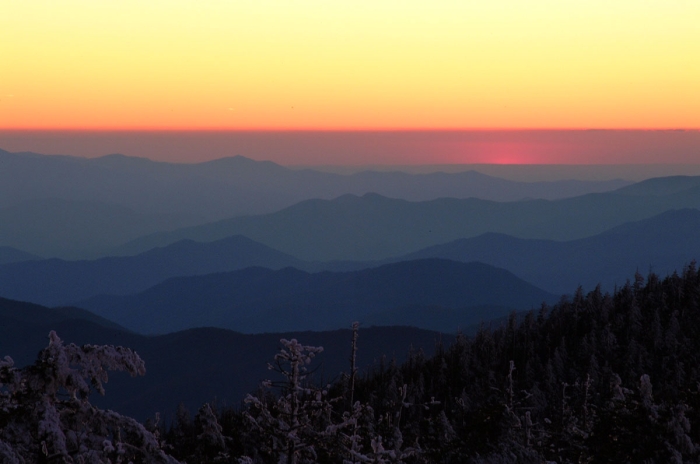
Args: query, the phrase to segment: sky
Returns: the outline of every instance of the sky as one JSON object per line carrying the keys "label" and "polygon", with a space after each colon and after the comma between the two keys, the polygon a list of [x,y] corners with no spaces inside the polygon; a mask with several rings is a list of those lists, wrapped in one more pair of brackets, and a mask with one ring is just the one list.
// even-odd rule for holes
{"label": "sky", "polygon": [[[48,130],[93,131],[369,131],[551,129],[700,129],[700,2],[681,0],[551,0],[427,1],[409,0],[299,1],[89,0],[0,0],[0,132],[0,149],[9,131]],[[454,158],[466,162],[484,158],[452,152],[453,157],[426,158],[422,161],[439,161]],[[551,160],[551,153],[536,157],[512,156],[515,163]],[[588,162],[563,151],[558,162]],[[689,162],[699,155],[696,145],[685,156]],[[495,163],[506,155],[494,154]]]}

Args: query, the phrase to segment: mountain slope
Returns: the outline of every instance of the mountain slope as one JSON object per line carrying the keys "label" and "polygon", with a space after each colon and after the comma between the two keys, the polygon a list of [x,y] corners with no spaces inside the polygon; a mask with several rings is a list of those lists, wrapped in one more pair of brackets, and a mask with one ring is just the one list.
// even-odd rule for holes
{"label": "mountain slope", "polygon": [[111,257],[88,261],[68,261],[56,259],[16,263],[0,266],[0,296],[52,306],[63,305],[101,294],[123,295],[140,292],[171,277],[207,274],[257,266],[275,269],[291,266],[301,266],[299,260],[241,236],[234,236],[214,242],[198,243],[188,240],[180,241],[163,248],[157,248],[132,257]]}
{"label": "mountain slope", "polygon": [[617,190],[618,193],[628,195],[651,196],[666,196],[700,188],[700,177],[694,176],[668,176],[648,179],[621,188]]}
{"label": "mountain slope", "polygon": [[[72,307],[49,308],[31,303],[1,298],[0,299],[0,318],[4,318],[16,322],[25,322],[34,324],[38,323],[47,324],[57,324],[65,321],[74,320],[85,321],[105,328],[123,331],[127,330],[112,321],[103,318],[83,309]],[[11,329],[13,324],[8,324],[6,328]]]}
{"label": "mountain slope", "polygon": [[[275,271],[259,268],[202,276],[171,279],[139,294],[126,296],[97,296],[76,304],[140,333],[164,333],[195,327],[213,326],[254,333],[288,330],[328,330],[348,326],[352,321],[375,317],[374,314],[408,306],[424,307],[423,324],[431,318],[431,306],[460,310],[453,330],[479,322],[483,317],[481,310],[472,314],[470,308],[488,306],[502,308],[500,313],[491,315],[487,319],[498,317],[514,309],[537,307],[544,301],[553,301],[555,297],[517,278],[509,272],[479,263],[460,263],[446,260],[430,259],[397,263],[354,272],[322,272],[312,274],[291,268]],[[400,318],[389,321],[382,322],[394,325],[405,323]],[[411,321],[421,328],[419,317]]]}

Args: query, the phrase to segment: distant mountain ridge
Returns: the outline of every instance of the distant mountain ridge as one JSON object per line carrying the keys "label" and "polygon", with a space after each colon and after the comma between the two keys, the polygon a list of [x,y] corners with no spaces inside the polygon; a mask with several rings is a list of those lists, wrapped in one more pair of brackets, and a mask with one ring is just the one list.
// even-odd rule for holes
{"label": "distant mountain ridge", "polygon": [[104,258],[92,261],[35,260],[0,265],[0,296],[52,306],[68,304],[102,294],[125,295],[141,292],[171,277],[199,275],[237,270],[253,266],[277,269],[291,266],[308,272],[332,271],[337,272],[356,271],[396,262],[432,258],[469,262],[478,261],[508,270],[526,281],[555,294],[568,293],[580,285],[589,290],[600,283],[604,290],[612,290],[615,285],[622,285],[636,269],[644,274],[652,270],[664,275],[679,271],[693,259],[700,259],[700,211],[694,209],[669,210],[651,218],[624,224],[590,237],[568,241],[525,239],[491,232],[476,237],[452,241],[393,258],[376,261],[338,261],[320,262],[302,261],[242,236],[234,236],[212,242],[196,242],[185,240],[133,256]]}
{"label": "distant mountain ridge", "polygon": [[671,195],[684,192],[700,189],[700,177],[696,176],[668,176],[648,179],[617,189],[617,193],[626,195],[659,196]]}
{"label": "distant mountain ridge", "polygon": [[399,172],[363,172],[346,175],[303,169],[290,169],[268,161],[257,161],[238,156],[195,164],[166,163],[114,154],[91,159],[59,155],[43,155],[32,153],[11,153],[0,149],[0,246],[11,246],[42,256],[69,259],[86,259],[109,256],[117,246],[155,232],[163,232],[231,217],[270,213],[309,199],[332,199],[345,194],[361,195],[370,192],[413,201],[431,200],[440,197],[480,197],[500,201],[521,200],[525,198],[554,198],[569,197],[589,192],[608,191],[630,183],[620,180],[593,182],[584,181],[518,182],[491,177],[477,172],[414,174]]}
{"label": "distant mountain ridge", "polygon": [[68,261],[55,259],[0,265],[0,296],[52,306],[63,305],[101,294],[125,295],[142,291],[171,277],[205,274],[234,270],[254,266],[276,269],[292,266],[301,267],[303,263],[297,259],[241,236],[232,236],[215,242],[197,243],[190,240],[180,241],[163,248],[156,248],[134,257],[111,257],[88,261]]}
{"label": "distant mountain ridge", "polygon": [[515,201],[527,198],[555,199],[611,190],[630,184],[621,180],[592,182],[588,181],[520,182],[501,179],[476,172],[416,174],[397,172],[366,171],[349,175],[334,174],[310,169],[290,169],[268,161],[257,161],[239,156],[192,164],[165,163],[121,155],[109,155],[94,159],[27,153],[10,153],[0,149],[0,207],[35,198],[56,198],[79,201],[87,200],[120,205],[141,213],[195,214],[213,220],[239,215],[269,213],[308,199],[316,198],[331,199],[347,193],[359,195],[374,192],[390,197],[418,201],[447,197],[465,198],[476,197],[499,201]]}
{"label": "distant mountain ridge", "polygon": [[74,307],[49,308],[31,303],[13,300],[4,298],[0,298],[0,318],[12,319],[15,322],[21,322],[49,324],[57,324],[65,321],[76,320],[80,320],[89,322],[105,328],[123,331],[128,330],[111,321],[103,318],[89,311]]}
{"label": "distant mountain ridge", "polygon": [[134,254],[186,238],[204,242],[239,234],[306,261],[359,260],[379,260],[401,256],[431,246],[492,232],[523,238],[559,240],[573,240],[595,235],[625,223],[645,219],[671,209],[700,208],[700,189],[694,187],[699,178],[672,178],[645,182],[665,182],[671,194],[659,195],[656,188],[648,195],[640,188],[635,195],[626,190],[591,194],[556,201],[538,200],[503,203],[477,199],[442,198],[430,201],[416,202],[388,198],[374,193],[361,196],[344,195],[333,200],[307,200],[272,214],[238,217],[164,233],[150,234],[114,249],[112,254]]}
{"label": "distant mountain ridge", "polygon": [[[141,293],[127,296],[97,296],[75,304],[140,333],[165,333],[196,327],[214,326],[249,333],[273,332],[283,330],[330,330],[348,326],[353,320],[381,320],[380,313],[403,307],[423,307],[423,323],[413,315],[410,320],[393,319],[389,325],[405,325],[408,321],[422,328],[431,317],[431,308],[439,307],[453,310],[452,330],[508,314],[511,310],[539,307],[541,303],[556,301],[556,297],[515,277],[512,273],[480,263],[465,263],[436,259],[428,259],[398,263],[352,272],[321,272],[312,274],[292,268],[275,271],[259,268],[250,268],[232,272],[170,279]],[[484,307],[493,308],[501,312],[484,317]]]}
{"label": "distant mountain ridge", "polygon": [[[553,293],[570,292],[580,284],[586,290],[591,290],[600,283],[605,291],[612,291],[616,285],[621,286],[636,270],[645,275],[652,271],[660,275],[665,275],[679,271],[693,260],[700,260],[700,211],[696,209],[670,210],[648,219],[627,223],[591,237],[569,241],[523,239],[501,234],[491,233],[434,246],[397,258],[403,260],[434,258],[450,259],[465,262],[478,261],[509,270],[521,278]],[[354,263],[361,268],[380,263]],[[348,268],[353,263],[345,263],[343,267]]]}
{"label": "distant mountain ridge", "polygon": [[[644,219],[670,209],[700,208],[700,177],[678,176],[648,180],[616,190],[554,200],[528,200],[503,202],[471,198],[438,198],[421,202],[386,197],[378,193],[346,194],[330,199],[307,199],[272,213],[234,217],[202,224],[212,200],[223,207],[215,216],[228,212],[237,204],[259,210],[255,203],[274,196],[289,204],[300,198],[327,192],[403,189],[406,196],[462,195],[466,189],[508,191],[499,180],[474,172],[418,175],[369,172],[347,175],[331,174],[308,170],[295,171],[272,163],[234,157],[193,165],[170,164],[116,155],[95,159],[0,152],[0,246],[8,246],[41,256],[80,259],[119,255],[132,255],[187,239],[206,243],[238,234],[304,261],[379,260],[398,257],[431,246],[492,232],[528,239],[574,240],[594,235],[624,223]],[[276,179],[268,185],[266,179]]]}
{"label": "distant mountain ridge", "polygon": [[52,257],[59,256],[70,259],[100,256],[104,250],[140,236],[158,231],[171,230],[198,223],[197,218],[168,214],[143,214],[118,205],[88,201],[65,200],[53,198],[36,198],[22,201],[6,207],[0,207],[0,245],[17,248],[36,255]]}
{"label": "distant mountain ridge", "polygon": [[23,251],[12,247],[0,246],[0,265],[19,262],[26,261],[37,260],[41,259],[40,257]]}

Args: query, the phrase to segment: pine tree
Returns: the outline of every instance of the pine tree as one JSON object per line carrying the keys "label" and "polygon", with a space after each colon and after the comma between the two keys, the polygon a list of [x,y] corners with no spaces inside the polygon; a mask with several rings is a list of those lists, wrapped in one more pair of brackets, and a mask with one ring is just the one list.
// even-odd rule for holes
{"label": "pine tree", "polygon": [[280,394],[276,399],[262,394],[257,396],[247,395],[246,402],[249,406],[246,416],[253,427],[262,434],[264,441],[261,445],[263,452],[276,458],[280,463],[293,464],[317,462],[319,451],[337,430],[331,419],[332,407],[327,397],[327,390],[314,387],[305,382],[309,373],[308,368],[315,356],[323,351],[323,347],[306,346],[301,344],[295,339],[281,339],[282,349],[275,355],[274,364],[269,364],[269,368],[284,377],[282,382],[264,381],[264,387],[276,387],[280,389]]}

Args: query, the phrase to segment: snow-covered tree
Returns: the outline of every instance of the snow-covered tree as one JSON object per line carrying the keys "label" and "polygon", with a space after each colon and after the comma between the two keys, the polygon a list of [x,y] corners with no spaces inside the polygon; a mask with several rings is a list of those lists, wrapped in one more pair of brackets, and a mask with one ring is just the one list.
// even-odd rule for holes
{"label": "snow-covered tree", "polygon": [[246,402],[250,405],[247,414],[248,420],[261,435],[261,450],[274,457],[281,463],[291,464],[317,462],[318,453],[338,436],[337,431],[345,425],[336,423],[332,419],[332,402],[328,398],[327,390],[311,386],[306,381],[309,373],[308,368],[315,356],[323,351],[323,347],[306,346],[293,339],[289,340],[281,339],[282,347],[268,367],[282,376],[283,382],[267,381],[263,383],[264,388],[275,387],[280,389],[279,397],[273,398],[263,392],[257,396],[248,395]]}
{"label": "snow-covered tree", "polygon": [[41,351],[35,364],[21,369],[15,367],[9,355],[0,361],[0,458],[7,463],[61,462],[66,463],[121,463],[134,462],[177,463],[175,459],[164,453],[157,438],[136,420],[109,410],[102,410],[89,403],[89,395],[95,391],[104,395],[104,384],[108,379],[107,370],[125,371],[133,376],[146,374],[144,362],[135,352],[125,347],[64,344],[55,332],[49,333],[49,346]]}

